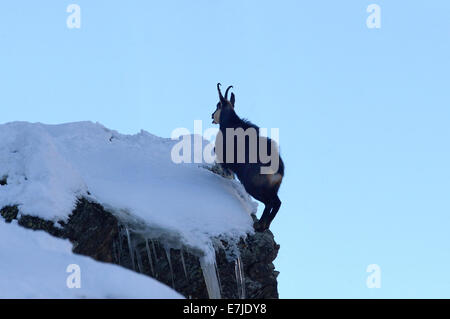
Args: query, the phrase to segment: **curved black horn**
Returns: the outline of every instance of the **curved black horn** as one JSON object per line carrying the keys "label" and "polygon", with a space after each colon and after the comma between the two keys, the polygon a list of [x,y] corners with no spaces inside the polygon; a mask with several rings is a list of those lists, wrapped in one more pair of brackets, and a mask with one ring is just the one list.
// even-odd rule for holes
{"label": "curved black horn", "polygon": [[217,83],[217,87],[220,99],[222,102],[224,99],[224,98],[222,94],[220,89],[221,83]]}
{"label": "curved black horn", "polygon": [[232,87],[233,89],[233,86],[229,86],[226,90],[225,95],[225,99],[228,99],[228,92]]}

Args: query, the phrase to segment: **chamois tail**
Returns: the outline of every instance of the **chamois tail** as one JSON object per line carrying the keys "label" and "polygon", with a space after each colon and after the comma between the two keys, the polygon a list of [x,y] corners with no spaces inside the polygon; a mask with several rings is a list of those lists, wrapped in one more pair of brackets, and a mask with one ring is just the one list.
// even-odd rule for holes
{"label": "chamois tail", "polygon": [[280,173],[276,173],[276,174],[271,175],[268,177],[269,179],[270,184],[273,185],[280,184],[283,178],[283,177]]}

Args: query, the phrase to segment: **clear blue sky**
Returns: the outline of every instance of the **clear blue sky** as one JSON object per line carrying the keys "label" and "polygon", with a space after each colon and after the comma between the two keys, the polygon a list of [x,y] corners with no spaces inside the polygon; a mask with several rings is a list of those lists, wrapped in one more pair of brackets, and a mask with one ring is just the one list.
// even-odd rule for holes
{"label": "clear blue sky", "polygon": [[[237,112],[262,127],[279,128],[281,150],[286,166],[286,176],[279,194],[283,205],[271,228],[282,247],[275,264],[279,272],[279,293],[284,298],[322,297],[407,297],[450,297],[450,80],[450,1],[413,1],[214,1],[206,0],[184,1],[86,1],[17,1],[3,1],[0,7],[0,122],[20,120],[56,123],[84,120],[98,121],[123,133],[135,133],[142,129],[167,138],[176,127],[193,128],[193,120],[204,120],[205,128],[212,126],[210,117],[217,102],[216,82],[235,86]],[[366,266],[377,263],[381,268],[381,289],[366,288]],[[373,2],[381,6],[381,29],[366,28],[367,6]],[[81,29],[68,29],[66,8],[71,2],[81,6]]]}

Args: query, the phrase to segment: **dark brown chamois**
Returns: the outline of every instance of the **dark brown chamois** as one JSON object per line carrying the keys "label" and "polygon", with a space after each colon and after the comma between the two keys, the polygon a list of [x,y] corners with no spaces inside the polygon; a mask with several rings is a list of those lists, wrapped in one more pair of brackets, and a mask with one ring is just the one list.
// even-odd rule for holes
{"label": "dark brown chamois", "polygon": [[231,171],[236,175],[246,190],[251,196],[260,201],[266,206],[259,222],[254,225],[255,230],[260,231],[267,230],[282,204],[277,194],[284,175],[284,164],[278,152],[278,147],[276,143],[269,138],[260,136],[259,131],[259,127],[246,120],[241,119],[234,111],[235,103],[235,96],[233,92],[228,101],[228,93],[232,86],[228,87],[225,93],[225,98],[222,94],[220,88],[220,82],[217,86],[220,100],[216,107],[215,111],[212,115],[213,123],[220,125],[220,130],[216,138],[215,152],[217,161],[225,171]]}

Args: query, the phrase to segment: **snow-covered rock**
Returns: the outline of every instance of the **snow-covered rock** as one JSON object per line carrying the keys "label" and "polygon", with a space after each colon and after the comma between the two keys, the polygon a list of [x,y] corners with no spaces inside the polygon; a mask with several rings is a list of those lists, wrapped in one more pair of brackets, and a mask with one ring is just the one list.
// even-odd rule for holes
{"label": "snow-covered rock", "polygon": [[211,238],[218,237],[239,238],[253,232],[251,214],[256,211],[256,207],[238,182],[224,179],[203,168],[198,164],[175,164],[171,159],[171,151],[176,141],[157,137],[144,131],[134,135],[122,135],[99,124],[84,122],[55,125],[32,124],[22,121],[0,125],[0,176],[7,176],[7,185],[0,188],[0,207],[17,204],[19,212],[53,221],[66,220],[75,207],[78,198],[87,197],[107,208],[121,218],[134,222],[140,222],[154,229],[162,229],[179,237],[184,244],[210,254],[212,250]]}
{"label": "snow-covered rock", "polygon": [[[98,261],[114,263],[155,278],[174,288],[186,297],[202,298],[237,297],[277,298],[276,275],[272,262],[276,256],[279,248],[270,232],[254,233],[253,226],[257,206],[237,180],[228,179],[211,172],[211,165],[204,163],[190,163],[176,164],[171,158],[172,149],[178,141],[157,137],[144,131],[134,135],[122,135],[97,123],[85,122],[51,125],[36,123],[15,122],[0,125],[0,213],[5,220],[27,228],[43,230],[57,237],[71,240],[73,252],[91,257]],[[42,292],[48,296],[93,297],[139,296],[144,298],[155,296],[150,291],[138,290],[133,296],[126,288],[113,294],[114,283],[100,291],[88,289],[82,293],[57,292],[61,287],[58,278],[49,279],[50,287]],[[60,245],[66,247],[66,256],[59,259],[58,267],[72,257],[84,259],[71,253],[69,242],[48,238],[35,250],[35,258],[48,255],[47,246]],[[36,287],[39,283],[29,274],[22,283],[20,273],[27,273],[27,268],[21,268],[16,276],[6,280],[5,273],[0,272],[0,283],[4,282],[28,285],[36,298],[40,296]],[[17,225],[2,224],[0,229],[11,227],[18,237],[24,236],[24,245],[15,247],[18,261],[22,256],[20,250],[26,252],[27,238],[46,236],[25,231],[17,232]],[[84,262],[93,272],[116,268],[89,260]],[[196,136],[188,137],[201,142],[200,153],[208,143]],[[168,294],[162,287],[160,298],[177,296]],[[16,290],[24,297],[28,296],[26,290]],[[52,274],[43,268],[43,278]],[[108,280],[100,275],[99,280]]]}

